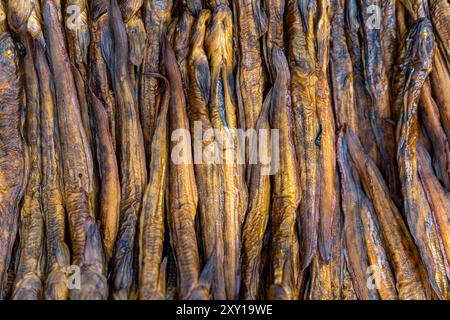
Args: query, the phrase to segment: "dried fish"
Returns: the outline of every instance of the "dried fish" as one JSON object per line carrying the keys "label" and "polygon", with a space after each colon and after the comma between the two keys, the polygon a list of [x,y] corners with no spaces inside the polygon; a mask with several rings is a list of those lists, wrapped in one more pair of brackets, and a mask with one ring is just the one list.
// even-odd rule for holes
{"label": "dried fish", "polygon": [[146,188],[145,194],[143,199],[142,210],[140,218],[139,247],[139,299],[165,299],[165,273],[160,270],[164,266],[163,253],[165,230],[165,192],[167,180],[168,163],[167,122],[167,117],[170,99],[170,85],[168,80],[158,75],[152,75],[158,78],[162,78],[165,83],[165,92],[158,118],[159,125],[154,134],[151,154],[149,183]]}
{"label": "dried fish", "polygon": [[22,85],[23,75],[19,59],[19,53],[7,27],[6,12],[2,2],[0,2],[0,126],[0,170],[0,255],[0,300],[4,299],[7,287],[7,273],[11,258],[14,242],[16,238],[19,214],[19,204],[27,184],[28,168],[28,157],[25,142],[23,136],[23,121],[22,114],[25,103],[24,98],[24,89]]}
{"label": "dried fish", "polygon": [[118,125],[119,131],[117,137],[119,168],[119,172],[121,184],[121,193],[119,227],[113,262],[112,285],[113,299],[124,300],[135,297],[135,289],[137,257],[135,257],[135,243],[138,220],[141,209],[143,195],[147,180],[147,173],[142,132],[138,115],[133,85],[130,76],[128,44],[125,26],[122,20],[117,0],[111,0],[108,7],[109,19],[114,38],[114,57],[113,70],[109,70],[114,77],[113,84],[117,105]]}
{"label": "dried fish", "polygon": [[63,161],[64,196],[71,234],[73,254],[73,264],[80,267],[81,285],[79,290],[72,290],[71,299],[105,299],[107,295],[107,287],[102,244],[96,241],[98,231],[95,222],[93,210],[90,200],[92,192],[93,166],[92,153],[83,129],[75,82],[69,66],[69,60],[64,43],[64,36],[56,5],[52,0],[47,0],[45,4],[44,17],[46,30],[54,30],[46,35],[56,91],[57,102],[59,135],[61,143],[61,154]]}
{"label": "dried fish", "polygon": [[289,260],[292,253],[293,240],[296,218],[296,211],[300,201],[301,194],[296,157],[292,134],[292,119],[289,103],[289,87],[290,75],[287,60],[280,48],[274,47],[272,60],[275,70],[276,78],[272,91],[271,113],[272,113],[271,128],[279,130],[279,158],[274,179],[272,213],[271,211],[272,231],[272,241],[271,278],[270,287],[267,294],[269,299],[293,299],[293,273],[289,266]]}

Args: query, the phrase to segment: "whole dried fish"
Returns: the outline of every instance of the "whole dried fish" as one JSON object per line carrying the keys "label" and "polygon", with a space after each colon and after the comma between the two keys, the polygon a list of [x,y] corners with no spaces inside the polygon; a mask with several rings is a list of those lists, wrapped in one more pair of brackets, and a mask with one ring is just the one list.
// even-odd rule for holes
{"label": "whole dried fish", "polygon": [[306,11],[299,12],[298,0],[287,0],[286,17],[287,34],[289,38],[289,64],[291,76],[291,83],[292,107],[295,117],[294,127],[296,151],[300,170],[302,193],[302,200],[299,211],[298,226],[300,237],[302,268],[305,269],[310,263],[316,252],[319,212],[319,163],[318,157],[319,148],[316,142],[320,130],[317,111],[316,98],[317,75],[315,38],[314,31],[314,17],[315,7],[312,2],[301,9]]}
{"label": "whole dried fish", "polygon": [[449,218],[450,197],[447,191],[444,190],[434,174],[430,162],[430,157],[422,146],[419,145],[417,149],[418,165],[420,178],[434,217],[437,227],[439,231],[438,236],[440,240],[442,251],[447,261],[446,260],[447,277],[449,277],[450,247],[450,228],[448,223],[450,216]]}
{"label": "whole dried fish", "polygon": [[66,225],[64,204],[62,188],[60,160],[60,150],[56,133],[57,127],[55,104],[54,98],[52,92],[52,77],[48,61],[46,57],[44,47],[39,44],[35,44],[35,64],[39,80],[40,104],[41,113],[40,116],[40,124],[42,160],[41,186],[42,210],[44,216],[46,235],[46,259],[45,300],[66,300],[69,295],[67,273],[70,263],[70,252],[65,240],[65,229]]}
{"label": "whole dried fish", "polygon": [[319,237],[320,251],[324,260],[328,262],[330,257],[332,233],[332,222],[334,215],[334,208],[336,204],[335,183],[334,184],[336,166],[335,151],[335,130],[334,117],[330,99],[328,80],[328,64],[330,32],[330,0],[318,0],[318,27],[316,31],[317,51],[317,74],[318,80],[316,94],[317,111],[319,123],[322,129],[321,134],[319,158],[320,173],[319,226]]}
{"label": "whole dried fish", "polygon": [[[139,270],[140,274],[139,281],[139,299],[165,299],[165,273],[161,267],[164,266],[163,253],[165,230],[165,192],[167,180],[168,162],[167,129],[167,117],[170,99],[170,85],[167,79],[163,78],[165,85],[165,92],[158,118],[158,127],[155,132],[151,151],[149,184],[147,185],[143,201],[139,227]],[[161,78],[158,74],[153,76]]]}
{"label": "whole dried fish", "polygon": [[234,131],[237,127],[236,103],[234,98],[233,59],[232,38],[233,32],[232,13],[227,5],[216,6],[206,39],[206,50],[210,66],[211,82],[211,90],[209,106],[212,126],[215,130],[215,137],[218,144],[221,163],[222,191],[221,191],[223,219],[224,255],[225,290],[227,299],[237,299],[239,292],[239,274],[241,227],[247,208],[247,191],[244,179],[243,168],[238,164],[240,159],[238,140]]}
{"label": "whole dried fish", "polygon": [[108,7],[109,19],[114,38],[114,58],[113,69],[109,71],[113,76],[113,85],[117,106],[117,116],[119,132],[117,136],[119,168],[119,172],[121,184],[121,193],[119,227],[113,262],[112,280],[113,292],[113,299],[123,300],[133,298],[135,293],[136,270],[137,260],[135,256],[135,243],[138,220],[141,209],[143,195],[147,180],[147,173],[145,161],[145,155],[142,132],[138,115],[133,85],[130,76],[128,44],[125,26],[122,20],[117,0],[111,0]]}
{"label": "whole dried fish", "polygon": [[0,300],[4,299],[6,291],[8,268],[10,264],[13,246],[16,238],[19,214],[19,203],[22,197],[27,182],[28,170],[28,157],[22,130],[23,126],[22,109],[25,103],[24,98],[24,89],[22,85],[22,71],[19,61],[19,53],[7,27],[6,12],[2,2],[0,2],[0,125],[0,169],[0,274]]}
{"label": "whole dried fish", "polygon": [[214,272],[212,290],[212,294],[215,299],[226,299],[224,279],[223,252],[223,234],[221,221],[224,219],[221,212],[220,167],[216,160],[219,152],[214,133],[208,106],[210,100],[211,80],[209,65],[204,47],[206,28],[212,13],[208,10],[202,10],[193,28],[190,55],[188,59],[189,84],[189,115],[190,125],[194,132],[201,126],[201,135],[191,137],[194,145],[194,162],[199,201],[198,205],[204,256],[210,258],[215,248],[217,252],[217,260],[214,264]]}
{"label": "whole dried fish", "polygon": [[449,288],[444,266],[444,262],[437,236],[437,230],[434,224],[431,209],[426,199],[426,195],[419,178],[416,149],[418,130],[418,102],[423,84],[431,69],[434,44],[434,37],[431,23],[428,19],[424,18],[416,21],[406,39],[405,47],[407,60],[406,71],[406,79],[401,117],[399,122],[400,130],[400,136],[397,156],[400,172],[405,213],[409,226],[427,271],[430,284],[439,298],[443,299],[447,296]]}
{"label": "whole dried fish", "polygon": [[296,211],[301,199],[301,195],[295,150],[292,135],[292,123],[291,110],[289,104],[289,87],[290,75],[287,60],[280,48],[274,47],[272,55],[276,76],[272,91],[271,114],[272,112],[271,128],[279,130],[279,160],[274,178],[272,210],[271,214],[272,228],[272,239],[271,280],[267,295],[269,299],[293,299],[293,273],[289,266],[289,260],[292,253],[293,240],[296,218]]}
{"label": "whole dried fish", "polygon": [[382,232],[395,276],[398,295],[399,299],[404,300],[423,300],[429,297],[428,287],[422,276],[422,266],[418,257],[418,253],[411,236],[400,213],[392,199],[390,197],[390,193],[381,173],[373,161],[365,151],[355,134],[348,130],[346,131],[345,138],[351,158],[360,177],[366,192],[372,202],[375,213],[381,226]]}
{"label": "whole dried fish", "polygon": [[57,102],[59,135],[61,143],[61,154],[63,161],[64,196],[71,234],[73,253],[73,264],[80,267],[81,284],[79,290],[72,290],[71,299],[105,299],[107,295],[107,287],[104,262],[104,254],[101,242],[96,241],[98,231],[95,222],[92,205],[90,201],[92,192],[93,166],[92,153],[83,128],[82,123],[75,82],[69,66],[69,60],[64,42],[65,40],[56,5],[52,0],[45,1],[44,19],[46,30],[54,30],[46,35],[56,91]]}
{"label": "whole dried fish", "polygon": [[144,4],[144,9],[146,36],[147,39],[142,67],[140,93],[139,109],[142,129],[143,133],[145,149],[147,159],[150,159],[150,154],[153,134],[157,123],[156,122],[159,110],[160,98],[160,90],[157,79],[147,76],[151,73],[155,73],[159,72],[160,66],[161,45],[163,42],[163,36],[167,31],[168,24],[170,23],[173,3],[173,0],[146,0]]}
{"label": "whole dried fish", "polygon": [[200,281],[200,265],[195,226],[195,222],[198,200],[197,190],[195,180],[191,149],[191,141],[185,133],[189,128],[186,106],[186,102],[181,77],[181,73],[177,64],[175,54],[168,40],[166,38],[163,57],[168,79],[171,83],[170,90],[169,127],[172,134],[170,143],[172,152],[177,152],[172,148],[180,148],[178,153],[172,154],[169,166],[168,221],[169,221],[170,239],[175,255],[175,260],[179,271],[178,292],[180,299],[209,299],[209,292]]}

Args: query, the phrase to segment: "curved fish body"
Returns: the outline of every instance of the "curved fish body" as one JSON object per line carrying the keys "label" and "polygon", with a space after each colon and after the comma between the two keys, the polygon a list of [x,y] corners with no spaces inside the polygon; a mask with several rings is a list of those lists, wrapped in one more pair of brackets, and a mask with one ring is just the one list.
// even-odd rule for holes
{"label": "curved fish body", "polygon": [[94,93],[90,89],[90,99],[92,103],[92,108],[93,118],[96,124],[94,132],[95,142],[97,153],[96,157],[98,160],[100,182],[99,203],[99,218],[101,225],[101,232],[105,253],[106,261],[109,262],[112,257],[119,227],[120,190],[120,186],[119,173],[115,150],[113,145],[112,136],[109,130],[109,124],[107,110]]}
{"label": "curved fish body", "polygon": [[6,13],[3,3],[0,3],[0,16],[4,17],[0,21],[0,129],[0,174],[0,267],[0,300],[4,299],[7,287],[7,275],[18,227],[19,212],[19,203],[24,193],[27,181],[27,154],[26,145],[22,134],[23,122],[22,116],[24,103],[24,93],[22,73],[17,48],[7,28]]}
{"label": "curved fish body", "polygon": [[42,298],[42,286],[44,259],[44,224],[41,197],[41,161],[40,116],[39,85],[33,57],[34,44],[32,38],[26,32],[21,32],[20,37],[21,41],[28,53],[23,60],[25,71],[25,83],[27,102],[26,121],[25,125],[27,146],[28,146],[29,175],[20,214],[19,243],[19,259],[13,288],[12,299],[17,300],[38,300]]}
{"label": "curved fish body", "polygon": [[144,0],[119,0],[119,4],[126,29],[128,37],[129,59],[132,66],[139,67],[142,63],[144,55],[146,40],[146,34],[145,29],[144,22],[142,18],[141,9],[144,4]]}
{"label": "curved fish body", "polygon": [[89,84],[90,88],[103,105],[106,110],[109,124],[109,128],[114,148],[116,151],[117,140],[116,107],[114,93],[111,84],[111,76],[108,71],[108,64],[110,65],[109,69],[112,69],[113,51],[112,53],[113,36],[111,28],[109,24],[109,18],[107,10],[108,0],[93,0],[90,9],[91,15],[90,34],[89,61]]}
{"label": "curved fish body", "polygon": [[223,218],[221,222],[223,226],[224,244],[224,266],[226,299],[238,299],[240,281],[239,274],[240,259],[241,227],[247,208],[247,191],[244,179],[243,169],[239,164],[240,155],[237,137],[235,133],[237,126],[237,120],[233,73],[233,26],[232,13],[229,7],[225,5],[220,5],[215,8],[209,30],[206,37],[206,51],[210,66],[211,82],[211,88],[209,108],[212,126],[215,130],[215,137],[218,144],[221,162],[220,169],[222,189],[221,193]]}
{"label": "curved fish body", "polygon": [[[234,4],[239,41],[239,64],[237,74],[238,79],[237,84],[238,102],[242,107],[245,117],[245,130],[255,129],[263,104],[263,96],[265,85],[265,76],[263,66],[263,57],[260,46],[260,37],[266,32],[267,26],[267,19],[265,13],[262,9],[260,0],[237,0]],[[247,157],[249,151],[247,147]]]}
{"label": "curved fish body", "polygon": [[130,76],[127,34],[125,26],[122,19],[117,0],[111,0],[108,7],[109,18],[114,37],[114,59],[113,68],[110,72],[114,75],[113,83],[116,99],[119,131],[118,136],[118,145],[119,173],[121,181],[121,194],[119,228],[113,261],[112,286],[113,298],[119,300],[126,300],[134,297],[135,293],[136,269],[135,245],[137,226],[147,179],[147,173],[143,140],[134,92],[133,84]]}
{"label": "curved fish body", "polygon": [[276,78],[272,91],[271,111],[272,115],[271,128],[279,130],[279,161],[275,169],[271,218],[272,224],[272,234],[271,280],[267,295],[269,299],[293,299],[294,288],[293,283],[293,270],[289,268],[295,232],[296,213],[301,197],[298,168],[292,134],[293,121],[289,104],[289,84],[290,78],[289,69],[286,57],[280,48],[274,47],[272,55]]}
{"label": "curved fish body", "polygon": [[192,13],[188,10],[184,9],[181,14],[177,22],[177,26],[175,32],[173,44],[181,74],[182,74],[183,86],[187,96],[189,91],[189,87],[188,58],[190,51],[190,43],[191,37],[193,30],[192,30],[194,23],[195,19]]}
{"label": "curved fish body", "polygon": [[269,114],[272,96],[272,92],[270,91],[265,101],[256,126],[256,133],[258,137],[259,144],[250,147],[256,152],[258,152],[258,160],[257,164],[252,165],[250,179],[249,204],[243,228],[242,242],[242,282],[241,295],[244,299],[253,300],[261,298],[262,284],[261,278],[262,274],[262,261],[261,257],[263,248],[263,244],[270,213],[270,182],[271,160],[271,141],[269,119]]}
{"label": "curved fish body", "polygon": [[442,125],[438,107],[432,95],[430,83],[428,79],[423,86],[420,103],[421,102],[420,114],[423,125],[430,138],[433,148],[434,159],[433,160],[433,166],[436,172],[437,177],[443,184],[446,189],[450,191],[450,152],[448,140]]}
{"label": "curved fish body", "polygon": [[141,75],[139,110],[144,140],[145,151],[147,160],[151,158],[151,147],[153,134],[156,127],[156,122],[161,98],[161,94],[157,79],[148,75],[151,73],[158,73],[160,69],[161,46],[163,42],[163,37],[166,32],[171,19],[173,2],[172,0],[146,0],[144,4],[144,23],[146,31],[146,46],[144,52],[144,56]]}
{"label": "curved fish body", "polygon": [[289,47],[288,54],[291,79],[291,85],[290,89],[292,101],[292,108],[295,116],[294,131],[296,150],[300,170],[302,193],[302,201],[300,206],[298,219],[299,239],[302,254],[301,259],[302,270],[306,268],[311,262],[316,252],[317,246],[319,215],[319,195],[320,189],[319,180],[320,176],[319,169],[319,148],[316,141],[320,131],[316,102],[317,72],[314,27],[314,16],[315,8],[312,4],[305,7],[300,12],[299,1],[289,0],[286,3],[286,22]]}
{"label": "curved fish body", "polygon": [[93,161],[90,147],[82,123],[75,82],[70,69],[69,59],[64,42],[65,40],[62,27],[58,15],[57,5],[51,0],[45,2],[44,18],[46,30],[54,30],[47,35],[49,57],[52,68],[56,92],[59,135],[60,139],[63,168],[64,196],[71,234],[73,254],[72,264],[80,267],[81,277],[80,289],[72,290],[71,299],[107,299],[107,293],[106,272],[104,262],[104,254],[101,242],[95,241],[98,231],[96,224],[91,200],[93,189]]}
{"label": "curved fish body", "polygon": [[319,159],[320,173],[319,228],[319,248],[323,259],[328,262],[330,257],[332,234],[332,223],[336,201],[335,183],[334,183],[336,167],[335,150],[335,123],[333,111],[331,104],[328,80],[328,72],[330,33],[331,28],[330,21],[330,0],[318,0],[318,16],[316,36],[317,48],[317,70],[318,78],[316,94],[317,112],[321,130]]}
{"label": "curved fish body", "polygon": [[57,125],[55,102],[52,91],[52,77],[48,61],[46,56],[44,47],[40,44],[36,44],[35,49],[35,64],[39,82],[40,104],[40,126],[42,161],[41,186],[42,210],[45,224],[46,236],[46,270],[44,296],[46,300],[66,300],[69,296],[66,271],[70,264],[70,254],[69,249],[66,243],[66,227],[64,203],[62,188],[62,182],[60,162],[60,149],[58,146],[58,139],[56,135]]}
{"label": "curved fish body", "polygon": [[448,69],[450,69],[450,2],[443,0],[429,0],[429,11],[431,19],[433,23],[434,27],[437,37],[437,42],[441,51],[445,57],[446,64]]}
{"label": "curved fish body", "polygon": [[365,151],[355,134],[348,130],[345,134],[345,138],[351,158],[360,177],[366,192],[372,202],[375,214],[380,224],[387,251],[390,259],[395,276],[397,293],[400,300],[426,300],[429,296],[428,288],[426,285],[426,280],[422,279],[422,265],[412,238],[404,221],[394,202],[390,197],[390,193],[381,173],[373,161]]}
{"label": "curved fish body", "polygon": [[340,172],[341,182],[341,188],[342,208],[345,220],[344,227],[344,238],[346,258],[348,268],[353,281],[355,291],[359,299],[366,300],[378,300],[379,297],[376,291],[372,290],[367,286],[366,273],[370,266],[370,262],[367,249],[362,218],[362,198],[363,192],[353,175],[350,163],[347,145],[340,134],[338,142],[338,154],[337,154]]}
{"label": "curved fish body", "polygon": [[171,244],[174,250],[179,279],[178,284],[178,294],[180,299],[209,299],[209,290],[200,284],[200,263],[195,226],[198,198],[193,162],[190,137],[186,133],[189,129],[189,122],[187,114],[185,95],[183,89],[181,74],[176,59],[175,52],[166,38],[163,57],[168,79],[171,85],[170,90],[169,126],[171,134],[171,139],[170,147],[172,154],[169,164],[168,207],[168,218]]}
{"label": "curved fish body", "polygon": [[[226,294],[224,281],[223,258],[223,234],[221,222],[223,218],[221,211],[220,166],[217,162],[218,145],[216,142],[208,106],[210,99],[211,81],[209,64],[204,46],[207,25],[211,18],[211,12],[207,10],[201,10],[193,29],[190,54],[188,59],[189,89],[189,117],[191,129],[195,132],[200,125],[201,135],[192,137],[194,145],[194,165],[199,201],[198,205],[200,218],[201,234],[203,245],[203,257],[210,257],[216,248],[217,254],[214,269],[212,292],[214,299],[226,299]],[[199,151],[196,146],[202,146]]]}
{"label": "curved fish body", "polygon": [[345,24],[345,1],[341,0],[333,0],[331,3],[331,34],[330,57],[330,69],[334,110],[336,117],[336,124],[337,128],[341,128],[345,125],[352,129],[354,132],[359,134],[359,127],[358,116],[356,112],[354,87],[353,80],[353,69],[351,57],[346,43]]}
{"label": "curved fish body", "polygon": [[431,23],[428,19],[424,18],[416,21],[406,39],[406,51],[407,63],[405,72],[406,76],[402,113],[400,119],[400,135],[397,156],[400,172],[405,213],[410,229],[425,265],[430,283],[435,292],[440,299],[445,299],[448,294],[449,286],[445,271],[444,258],[439,244],[438,231],[434,223],[432,211],[427,201],[425,192],[421,184],[418,170],[417,155],[417,143],[419,126],[418,121],[418,103],[423,84],[431,69],[434,44],[434,37]]}
{"label": "curved fish body", "polygon": [[164,264],[163,255],[165,232],[165,193],[167,182],[168,160],[168,152],[167,137],[168,127],[167,123],[170,98],[170,86],[168,80],[164,78],[165,86],[165,92],[158,118],[158,126],[153,137],[153,141],[151,153],[149,182],[144,195],[139,226],[140,230],[139,235],[139,299],[144,300],[165,299],[165,272],[161,272],[161,268]]}
{"label": "curved fish body", "polygon": [[[347,0],[345,3],[345,30],[347,46],[352,62],[353,86],[354,90],[355,106],[359,127],[358,135],[364,147],[368,152],[373,160],[378,162],[379,156],[379,152],[370,122],[370,117],[368,105],[369,101],[369,96],[365,86],[362,50],[363,50],[360,35],[361,31],[360,12],[357,2],[357,0]],[[339,125],[339,120],[337,120]]]}
{"label": "curved fish body", "polygon": [[284,33],[285,27],[284,16],[286,8],[286,0],[264,0],[264,7],[267,13],[267,32],[264,36],[263,40],[264,40],[263,52],[266,64],[266,68],[271,76],[271,79],[273,79],[273,66],[271,60],[271,53],[274,46],[277,46],[283,50],[285,50],[285,40]]}
{"label": "curved fish body", "polygon": [[[393,195],[397,196],[399,192],[398,172],[395,163],[395,142],[394,127],[390,121],[391,115],[391,110],[389,88],[389,81],[385,65],[383,59],[382,42],[382,33],[381,29],[374,28],[368,23],[362,23],[362,31],[364,36],[363,59],[365,82],[366,89],[369,94],[369,105],[371,125],[380,154],[380,166],[390,189]],[[371,0],[359,0],[361,17],[361,21],[368,22],[371,16],[370,12],[370,8],[373,4]]]}
{"label": "curved fish body", "polygon": [[419,175],[429,203],[432,210],[435,222],[439,231],[438,235],[442,249],[442,251],[447,261],[446,265],[447,271],[447,276],[450,280],[449,264],[450,266],[450,227],[448,223],[450,216],[450,195],[442,186],[435,176],[431,166],[430,156],[423,147],[419,145],[417,150],[418,158]]}

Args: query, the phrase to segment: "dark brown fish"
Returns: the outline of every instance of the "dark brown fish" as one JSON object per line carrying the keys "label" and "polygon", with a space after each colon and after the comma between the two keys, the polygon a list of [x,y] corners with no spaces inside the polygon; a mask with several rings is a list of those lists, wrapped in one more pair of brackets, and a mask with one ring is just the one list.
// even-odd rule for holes
{"label": "dark brown fish", "polygon": [[163,80],[165,84],[165,91],[158,119],[158,126],[153,137],[153,141],[151,153],[149,182],[144,195],[139,226],[140,230],[139,235],[139,299],[144,300],[165,299],[165,290],[166,282],[164,268],[161,269],[165,263],[163,257],[163,251],[165,232],[165,192],[167,183],[168,161],[168,126],[167,121],[170,98],[170,86],[168,80],[158,75],[153,75]]}
{"label": "dark brown fish", "polygon": [[123,300],[134,298],[135,283],[137,271],[135,267],[137,263],[135,252],[137,226],[147,179],[147,171],[145,161],[145,154],[142,134],[132,80],[130,76],[128,43],[126,29],[122,19],[117,0],[111,0],[108,7],[109,19],[114,37],[114,60],[112,72],[117,106],[117,116],[119,131],[117,137],[119,168],[121,183],[121,193],[119,229],[113,261],[112,286],[112,294],[114,299]]}
{"label": "dark brown fish", "polygon": [[60,152],[59,141],[56,134],[57,130],[57,122],[55,105],[55,101],[52,91],[52,77],[48,61],[46,57],[44,47],[40,44],[36,44],[35,49],[35,64],[39,80],[40,104],[41,113],[40,116],[40,124],[42,159],[41,192],[42,202],[42,210],[44,214],[46,237],[46,259],[45,300],[67,300],[69,295],[67,273],[70,263],[70,254],[69,249],[66,243],[66,234],[65,230],[66,226],[60,162]]}
{"label": "dark brown fish", "polygon": [[400,138],[398,144],[397,160],[399,164],[405,214],[411,231],[427,271],[429,281],[434,291],[440,299],[445,299],[449,291],[449,284],[445,272],[444,259],[440,247],[436,227],[433,220],[432,211],[427,201],[425,192],[420,182],[417,160],[418,118],[418,104],[422,87],[431,69],[434,46],[434,37],[431,23],[427,18],[416,20],[408,35],[405,46],[407,61],[405,73],[406,77],[402,110],[399,125]]}
{"label": "dark brown fish", "polygon": [[52,0],[47,0],[45,4],[44,17],[46,30],[53,30],[47,37],[49,57],[52,68],[56,92],[59,135],[61,146],[61,154],[63,161],[64,196],[71,234],[73,254],[73,259],[72,263],[80,268],[81,281],[79,290],[72,290],[71,299],[107,299],[107,293],[106,272],[104,262],[104,254],[101,241],[97,241],[99,233],[95,221],[91,198],[93,190],[93,161],[90,146],[83,128],[75,82],[70,69],[69,58],[64,44],[65,40],[56,5]]}
{"label": "dark brown fish", "polygon": [[24,119],[22,118],[23,108],[25,104],[22,71],[16,46],[8,30],[6,20],[6,12],[2,2],[0,2],[0,14],[3,18],[0,22],[0,135],[0,242],[0,300],[4,299],[7,282],[7,272],[10,264],[13,247],[18,228],[19,208],[19,203],[23,195],[26,186],[28,173],[28,159],[26,147],[22,132]]}

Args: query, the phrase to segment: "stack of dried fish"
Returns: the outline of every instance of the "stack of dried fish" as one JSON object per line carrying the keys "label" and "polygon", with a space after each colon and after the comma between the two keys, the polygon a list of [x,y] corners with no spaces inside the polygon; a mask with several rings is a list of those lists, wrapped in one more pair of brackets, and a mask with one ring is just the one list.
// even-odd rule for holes
{"label": "stack of dried fish", "polygon": [[446,0],[91,0],[0,0],[0,299],[56,300],[77,299],[292,299],[362,300],[431,299],[450,300],[450,3]]}

